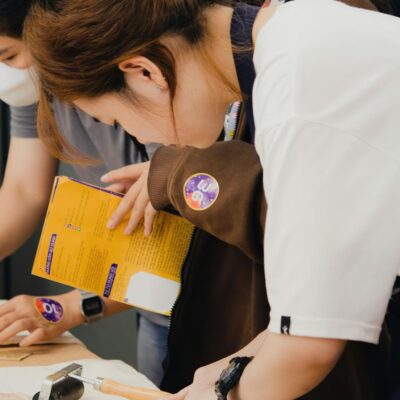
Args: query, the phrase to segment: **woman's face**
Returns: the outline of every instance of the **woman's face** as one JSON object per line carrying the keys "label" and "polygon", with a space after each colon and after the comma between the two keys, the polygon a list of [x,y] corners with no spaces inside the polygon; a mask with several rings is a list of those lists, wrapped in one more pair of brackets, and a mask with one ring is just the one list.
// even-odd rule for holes
{"label": "woman's face", "polygon": [[144,144],[148,143],[177,144],[176,140],[170,111],[167,107],[161,108],[156,112],[154,105],[147,109],[142,106],[139,108],[134,106],[133,102],[119,94],[108,94],[92,100],[84,99],[80,99],[73,102],[76,106],[94,118],[108,125],[114,125],[118,124],[128,133],[137,138],[137,140]]}
{"label": "woman's face", "polygon": [[32,65],[32,61],[29,52],[24,45],[22,40],[6,36],[0,35],[0,62],[4,63],[11,67],[20,69],[24,69],[29,67]]}
{"label": "woman's face", "polygon": [[78,99],[73,103],[78,107],[95,118],[109,125],[120,124],[123,129],[143,143],[175,144],[181,146],[189,145],[201,148],[209,147],[215,142],[222,131],[226,109],[230,101],[221,89],[211,84],[208,73],[193,59],[189,58],[178,64],[177,75],[178,84],[172,110],[168,85],[160,70],[148,60],[140,57],[127,62],[121,67],[128,87],[138,100],[136,103],[129,99],[129,95],[123,95],[116,93],[107,94],[95,99]]}

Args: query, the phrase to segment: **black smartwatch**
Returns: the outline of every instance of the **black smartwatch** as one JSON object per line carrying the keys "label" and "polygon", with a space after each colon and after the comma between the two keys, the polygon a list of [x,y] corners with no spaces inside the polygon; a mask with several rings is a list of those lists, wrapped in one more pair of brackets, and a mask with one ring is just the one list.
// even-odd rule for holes
{"label": "black smartwatch", "polygon": [[218,400],[226,400],[229,392],[237,385],[242,375],[245,368],[251,361],[254,357],[236,357],[231,360],[228,367],[222,372],[219,380],[215,384],[215,392],[217,396]]}
{"label": "black smartwatch", "polygon": [[99,320],[103,317],[104,305],[102,299],[97,295],[86,292],[81,291],[81,304],[80,302],[81,313],[85,318],[85,324],[93,323]]}

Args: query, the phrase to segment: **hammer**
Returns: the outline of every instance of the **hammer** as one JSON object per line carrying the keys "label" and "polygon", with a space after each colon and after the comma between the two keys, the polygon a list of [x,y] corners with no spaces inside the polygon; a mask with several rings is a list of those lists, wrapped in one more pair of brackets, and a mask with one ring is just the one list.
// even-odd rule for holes
{"label": "hammer", "polygon": [[143,388],[127,386],[117,382],[109,379],[99,378],[94,379],[86,378],[77,375],[71,374],[70,377],[79,381],[93,386],[94,389],[103,393],[113,395],[120,396],[132,400],[160,400],[169,395],[168,393],[155,389]]}
{"label": "hammer", "polygon": [[84,383],[92,385],[94,389],[105,394],[116,395],[132,400],[159,400],[170,394],[156,389],[141,388],[128,386],[108,379],[101,378],[91,379],[82,377],[83,365],[76,364],[72,364],[46,378],[42,384],[41,391],[34,396],[32,400],[78,400],[84,395]]}

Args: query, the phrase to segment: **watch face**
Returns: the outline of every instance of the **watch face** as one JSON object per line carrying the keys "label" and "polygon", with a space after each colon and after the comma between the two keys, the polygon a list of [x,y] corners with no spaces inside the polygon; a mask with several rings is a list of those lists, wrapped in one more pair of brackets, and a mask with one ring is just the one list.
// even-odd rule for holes
{"label": "watch face", "polygon": [[96,296],[96,297],[87,298],[82,301],[82,310],[84,314],[88,317],[90,317],[98,315],[102,313],[103,311],[103,304],[100,298]]}

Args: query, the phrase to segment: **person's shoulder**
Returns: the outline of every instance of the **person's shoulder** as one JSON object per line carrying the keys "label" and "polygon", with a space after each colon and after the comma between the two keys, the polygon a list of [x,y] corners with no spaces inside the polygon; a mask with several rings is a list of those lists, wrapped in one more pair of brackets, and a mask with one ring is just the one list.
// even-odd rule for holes
{"label": "person's shoulder", "polygon": [[260,10],[257,15],[256,19],[254,23],[252,35],[253,39],[253,42],[256,43],[261,30],[268,24],[275,13],[278,9],[279,5],[271,5],[271,6],[264,8],[260,9]]}
{"label": "person's shoulder", "polygon": [[81,123],[87,124],[85,123],[93,122],[93,118],[72,104],[65,102],[59,100],[55,98],[52,103],[52,107],[61,124],[67,123],[77,125],[77,126]]}

